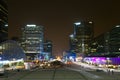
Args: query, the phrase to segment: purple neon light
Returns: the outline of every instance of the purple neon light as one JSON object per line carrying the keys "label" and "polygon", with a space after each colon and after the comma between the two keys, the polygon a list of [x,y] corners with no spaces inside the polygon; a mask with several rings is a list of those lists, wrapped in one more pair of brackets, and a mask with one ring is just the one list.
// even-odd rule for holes
{"label": "purple neon light", "polygon": [[118,65],[120,65],[120,58],[116,57],[108,57],[110,58],[104,57],[85,57],[84,60],[88,62],[91,62],[97,64],[108,64],[107,60],[108,61],[109,58],[109,64]]}

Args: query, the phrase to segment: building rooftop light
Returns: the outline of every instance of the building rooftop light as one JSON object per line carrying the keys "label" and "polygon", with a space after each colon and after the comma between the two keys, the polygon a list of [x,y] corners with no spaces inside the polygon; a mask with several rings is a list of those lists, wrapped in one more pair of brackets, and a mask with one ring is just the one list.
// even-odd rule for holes
{"label": "building rooftop light", "polygon": [[73,24],[77,25],[80,25],[82,23],[80,22],[77,22]]}
{"label": "building rooftop light", "polygon": [[5,27],[8,27],[8,24],[5,24]]}
{"label": "building rooftop light", "polygon": [[118,27],[120,27],[120,25],[115,26]]}
{"label": "building rooftop light", "polygon": [[70,37],[73,38],[74,36],[75,35],[71,34]]}
{"label": "building rooftop light", "polygon": [[94,22],[90,21],[88,22],[91,24]]}
{"label": "building rooftop light", "polygon": [[32,27],[37,25],[31,24],[27,24],[27,26]]}

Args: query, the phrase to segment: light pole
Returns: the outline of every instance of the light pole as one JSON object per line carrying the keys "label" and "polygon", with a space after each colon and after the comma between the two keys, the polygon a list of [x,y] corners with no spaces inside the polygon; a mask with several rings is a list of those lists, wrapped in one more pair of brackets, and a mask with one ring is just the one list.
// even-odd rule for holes
{"label": "light pole", "polygon": [[107,68],[109,64],[109,58],[107,58]]}

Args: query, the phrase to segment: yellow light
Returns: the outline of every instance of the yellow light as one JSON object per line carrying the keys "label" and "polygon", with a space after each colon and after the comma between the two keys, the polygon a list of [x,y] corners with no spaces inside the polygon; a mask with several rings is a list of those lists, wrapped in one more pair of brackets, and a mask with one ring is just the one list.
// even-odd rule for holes
{"label": "yellow light", "polygon": [[56,59],[60,61],[61,60],[60,56],[56,56],[58,57]]}

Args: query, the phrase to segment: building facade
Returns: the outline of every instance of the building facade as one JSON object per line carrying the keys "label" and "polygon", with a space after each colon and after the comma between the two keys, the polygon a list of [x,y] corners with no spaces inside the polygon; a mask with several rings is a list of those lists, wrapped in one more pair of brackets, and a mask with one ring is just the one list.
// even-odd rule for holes
{"label": "building facade", "polygon": [[109,31],[109,46],[108,44],[109,48],[109,52],[117,55],[117,54],[120,55],[120,25],[116,25],[114,28]]}
{"label": "building facade", "polygon": [[89,43],[92,39],[94,35],[93,22],[91,21],[83,21],[79,22],[75,22],[74,25],[74,33],[71,35],[70,40],[72,44],[71,45],[75,53],[76,51],[77,55],[78,57],[80,54],[84,54],[82,55],[89,53]]}
{"label": "building facade", "polygon": [[120,25],[116,25],[118,26],[113,27],[111,30],[96,37],[94,39],[92,42],[91,49],[91,54],[89,55],[94,56],[109,56],[107,57],[111,56],[110,57],[120,56]]}
{"label": "building facade", "polygon": [[17,42],[12,40],[7,40],[1,43],[0,44],[0,61],[3,60],[3,61],[6,60],[13,60],[24,59],[25,60],[26,59],[25,52],[24,54],[23,50]]}
{"label": "building facade", "polygon": [[89,55],[96,56],[106,56],[104,55],[109,54],[109,32],[105,32],[107,33],[104,33],[94,38],[91,42],[90,50],[91,50]]}
{"label": "building facade", "polygon": [[41,55],[42,57],[43,51],[43,46],[44,40],[43,42],[44,38],[44,28],[43,30],[44,27],[43,26],[39,26],[32,24],[30,25],[26,25],[26,26],[22,28],[22,38],[21,42],[22,40],[21,45],[23,47],[25,54],[26,52],[27,59],[33,59],[31,60],[35,59],[39,59],[40,57]]}
{"label": "building facade", "polygon": [[0,0],[0,42],[2,42],[8,39],[8,5],[6,0]]}

